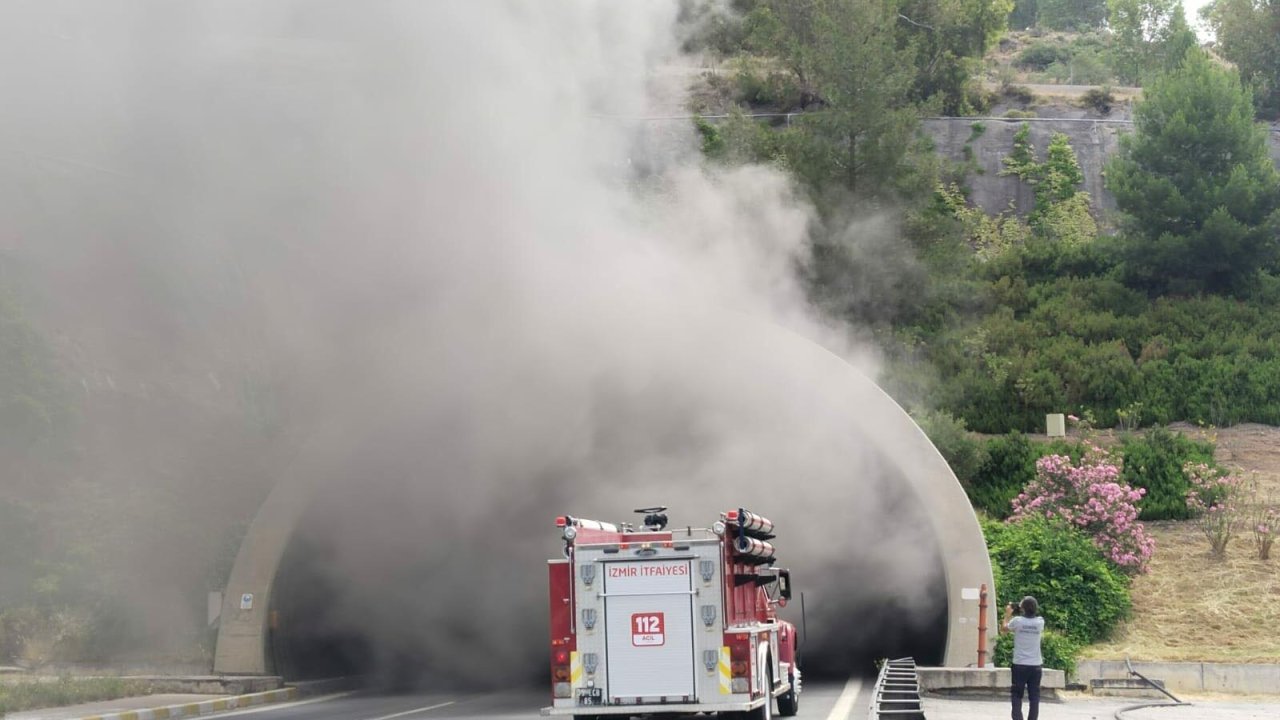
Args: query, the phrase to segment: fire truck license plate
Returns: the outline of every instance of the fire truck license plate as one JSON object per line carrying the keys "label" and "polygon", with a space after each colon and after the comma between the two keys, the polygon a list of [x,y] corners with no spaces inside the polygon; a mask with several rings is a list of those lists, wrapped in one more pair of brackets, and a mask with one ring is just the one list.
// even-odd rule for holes
{"label": "fire truck license plate", "polygon": [[593,687],[591,688],[578,688],[577,700],[579,705],[603,705],[603,697],[602,688]]}

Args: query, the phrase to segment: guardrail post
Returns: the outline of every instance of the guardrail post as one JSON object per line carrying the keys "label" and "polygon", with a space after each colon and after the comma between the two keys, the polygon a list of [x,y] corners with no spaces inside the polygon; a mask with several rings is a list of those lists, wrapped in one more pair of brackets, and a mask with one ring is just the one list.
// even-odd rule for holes
{"label": "guardrail post", "polygon": [[978,655],[977,668],[984,668],[987,654],[987,602],[988,596],[987,587],[984,582],[980,587],[978,613],[978,634],[979,632],[977,655]]}

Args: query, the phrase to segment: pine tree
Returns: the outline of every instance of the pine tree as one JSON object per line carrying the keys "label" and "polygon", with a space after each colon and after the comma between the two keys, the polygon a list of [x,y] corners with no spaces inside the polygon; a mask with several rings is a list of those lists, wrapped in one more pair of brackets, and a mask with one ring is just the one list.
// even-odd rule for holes
{"label": "pine tree", "polygon": [[1280,176],[1267,152],[1266,130],[1253,121],[1252,98],[1234,70],[1217,66],[1195,48],[1178,69],[1157,79],[1135,110],[1135,132],[1121,139],[1121,153],[1106,166],[1107,184],[1125,218],[1126,240],[1124,258],[1129,283],[1153,291],[1228,293],[1239,289],[1260,270],[1273,268],[1280,244]]}

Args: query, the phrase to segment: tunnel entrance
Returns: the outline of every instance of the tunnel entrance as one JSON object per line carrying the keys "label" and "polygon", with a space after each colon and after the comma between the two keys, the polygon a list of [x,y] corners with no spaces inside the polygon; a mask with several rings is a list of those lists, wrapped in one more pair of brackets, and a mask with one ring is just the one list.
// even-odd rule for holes
{"label": "tunnel entrance", "polygon": [[[807,626],[806,671],[816,676],[861,673],[882,657],[914,656],[920,664],[964,666],[976,661],[978,607],[967,590],[993,582],[985,542],[962,489],[938,452],[900,407],[839,357],[779,329],[716,316],[714,343],[700,338],[688,362],[646,368],[640,381],[623,376],[542,388],[545,399],[513,409],[502,396],[479,414],[466,394],[455,405],[441,404],[430,391],[378,397],[370,409],[311,442],[265,503],[240,550],[225,597],[256,593],[271,599],[265,608],[225,607],[214,667],[220,673],[259,673],[273,670],[293,679],[356,671],[391,683],[449,687],[501,687],[546,680],[548,629],[546,562],[560,551],[551,520],[561,514],[612,521],[630,519],[630,508],[667,504],[674,525],[708,526],[726,509],[746,506],[777,523],[779,560],[791,569],[805,601],[785,608],[784,618]],[[988,609],[987,626],[994,637],[994,609]]]}
{"label": "tunnel entrance", "polygon": [[[545,682],[547,622],[545,563],[560,549],[552,517],[500,511],[488,531],[467,533],[458,525],[423,523],[412,492],[394,495],[336,490],[318,495],[297,526],[280,563],[273,589],[269,626],[269,648],[272,671],[292,681],[356,675],[381,690],[485,689],[519,686],[537,687]],[[835,680],[874,673],[877,659],[912,656],[922,665],[942,664],[947,638],[946,590],[938,548],[852,545],[816,565],[800,553],[802,535],[823,534],[840,543],[839,527],[791,521],[780,525],[777,547],[795,577],[797,596],[781,614],[801,628],[802,669],[810,678]],[[924,556],[934,565],[927,573],[914,568],[909,575],[928,579],[901,596],[885,591],[904,563],[919,563]],[[901,524],[925,526],[924,516],[905,491],[886,503]]]}

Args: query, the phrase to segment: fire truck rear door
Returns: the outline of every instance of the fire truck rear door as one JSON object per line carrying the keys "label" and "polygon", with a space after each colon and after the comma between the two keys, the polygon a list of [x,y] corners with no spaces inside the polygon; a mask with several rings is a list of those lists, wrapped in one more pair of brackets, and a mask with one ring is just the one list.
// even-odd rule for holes
{"label": "fire truck rear door", "polygon": [[627,701],[660,701],[691,702],[695,700],[693,629],[693,596],[689,559],[653,559],[652,560],[611,562],[605,565],[605,591],[606,655],[609,696]]}

